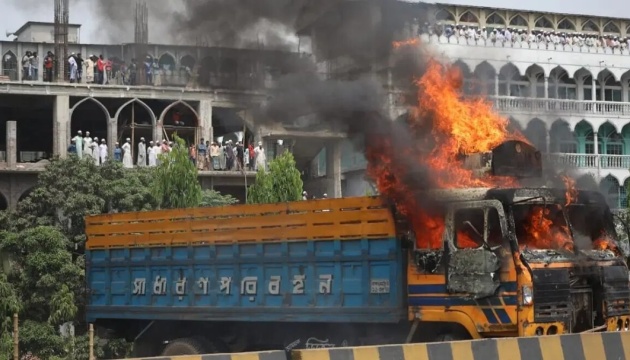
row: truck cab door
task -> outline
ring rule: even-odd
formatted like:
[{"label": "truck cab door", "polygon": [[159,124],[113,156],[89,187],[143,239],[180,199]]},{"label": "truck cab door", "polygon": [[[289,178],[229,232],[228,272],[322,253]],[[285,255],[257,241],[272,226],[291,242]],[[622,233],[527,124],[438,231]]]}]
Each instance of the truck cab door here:
[{"label": "truck cab door", "polygon": [[446,283],[448,292],[452,294],[459,294],[476,299],[493,296],[501,284],[501,275],[502,261],[509,261],[510,257],[504,257],[502,251],[507,243],[507,226],[502,205],[498,200],[485,200],[452,205],[447,212],[445,238],[445,248],[447,255]]}]

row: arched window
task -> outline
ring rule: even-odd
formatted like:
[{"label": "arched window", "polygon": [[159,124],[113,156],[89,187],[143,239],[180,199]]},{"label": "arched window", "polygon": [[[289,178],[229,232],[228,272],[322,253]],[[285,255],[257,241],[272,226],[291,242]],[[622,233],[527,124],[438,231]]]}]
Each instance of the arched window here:
[{"label": "arched window", "polygon": [[454,15],[450,12],[444,9],[439,9],[435,15],[435,19],[438,21],[455,21],[455,19]]},{"label": "arched window", "polygon": [[12,51],[8,51],[2,56],[3,74],[1,75],[8,76],[12,81],[16,81],[18,79],[17,66],[18,65],[17,58]]},{"label": "arched window", "polygon": [[628,207],[627,190],[629,185],[630,185],[630,179],[626,179],[623,186],[620,189],[620,202],[621,208],[625,209],[626,208]]},{"label": "arched window", "polygon": [[473,13],[469,11],[465,11],[460,17],[460,22],[471,23],[477,23],[479,22],[477,16],[473,14]]},{"label": "arched window", "polygon": [[599,28],[592,20],[588,20],[582,24],[582,31],[593,32],[599,32]]},{"label": "arched window", "polygon": [[603,32],[608,33],[620,33],[620,29],[619,28],[614,22],[610,21],[611,22],[606,23],[603,28]]},{"label": "arched window", "polygon": [[510,25],[515,26],[521,26],[525,27],[528,26],[528,23],[526,19],[521,15],[515,15],[510,21]]},{"label": "arched window", "polygon": [[569,19],[565,18],[558,23],[558,29],[561,30],[568,30],[575,31],[575,26]]},{"label": "arched window", "polygon": [[487,24],[492,25],[505,25],[505,20],[500,15],[495,12],[494,12],[487,17],[486,22]]},{"label": "arched window", "polygon": [[[585,136],[585,147],[584,152],[587,154],[593,154],[595,153],[594,148],[594,133],[593,131],[589,129]],[[601,154],[602,152],[602,142],[598,140],[598,153]]]},{"label": "arched window", "polygon": [[547,17],[543,16],[540,16],[535,22],[535,27],[538,28],[544,28],[553,29],[553,24]]},{"label": "arched window", "polygon": [[609,175],[605,178],[604,178],[600,184],[600,188],[601,192],[605,195],[607,200],[610,207],[615,208],[620,208],[620,187],[619,183],[616,178]]}]

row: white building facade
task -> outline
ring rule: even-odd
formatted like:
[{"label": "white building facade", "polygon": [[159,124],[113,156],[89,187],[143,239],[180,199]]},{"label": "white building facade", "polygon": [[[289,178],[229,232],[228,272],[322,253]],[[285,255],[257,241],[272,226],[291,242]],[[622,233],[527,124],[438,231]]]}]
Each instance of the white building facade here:
[{"label": "white building facade", "polygon": [[466,93],[484,91],[494,103],[496,109],[510,119],[536,146],[553,160],[575,167],[585,176],[593,176],[613,207],[627,207],[627,189],[630,182],[630,40],[630,19],[614,19],[481,8],[435,5],[429,29],[421,28],[418,35],[441,55],[460,68],[464,77]]},{"label": "white building facade", "polygon": [[[476,7],[433,4],[418,4],[418,17],[425,16],[427,21],[417,20],[408,22],[401,39],[419,37],[424,45],[432,47],[433,53],[460,68],[464,78],[464,93],[484,94],[505,117],[551,160],[577,169],[581,180],[595,185],[608,197],[610,205],[616,208],[627,207],[627,190],[630,178],[630,20]],[[371,190],[356,170],[366,167],[365,162],[349,145],[347,151],[342,151],[341,165],[345,180],[344,195],[360,195]],[[321,155],[314,163],[314,172],[324,168]],[[309,30],[317,34],[316,24]]]}]

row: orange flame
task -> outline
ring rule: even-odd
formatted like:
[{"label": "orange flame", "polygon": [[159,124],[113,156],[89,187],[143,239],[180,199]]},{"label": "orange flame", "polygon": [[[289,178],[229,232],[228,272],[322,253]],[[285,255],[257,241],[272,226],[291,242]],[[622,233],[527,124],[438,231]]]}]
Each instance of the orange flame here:
[{"label": "orange flame", "polygon": [[567,206],[577,201],[578,192],[576,187],[576,183],[575,180],[570,177],[566,176],[562,176],[562,179],[564,183],[567,190],[566,189],[565,197],[566,201],[565,206]]},{"label": "orange flame", "polygon": [[420,45],[420,39],[418,38],[412,38],[407,40],[397,41],[393,42],[393,48],[396,49],[403,47],[410,46]]},{"label": "orange flame", "polygon": [[567,226],[554,224],[553,220],[549,219],[550,209],[537,206],[533,209],[524,227],[527,233],[525,239],[521,239],[523,243],[522,247],[526,247],[536,249],[563,249],[573,251],[573,241]]},{"label": "orange flame", "polygon": [[[418,238],[417,248],[432,249],[442,248],[442,236],[445,224],[442,216],[433,216],[423,211],[413,189],[422,185],[413,183],[408,179],[413,177],[410,172],[417,164],[431,172],[432,178],[440,188],[488,187],[504,187],[517,185],[516,180],[512,178],[494,177],[486,175],[476,175],[472,169],[465,168],[461,156],[476,153],[486,153],[507,140],[512,139],[526,140],[519,134],[511,134],[507,129],[508,121],[493,111],[491,103],[480,99],[464,99],[459,95],[462,84],[461,74],[455,67],[445,66],[435,61],[430,61],[426,73],[415,82],[418,87],[418,107],[412,110],[408,119],[408,132],[417,139],[417,143],[394,147],[390,138],[378,137],[369,141],[366,150],[366,156],[368,160],[368,173],[375,181],[380,193],[394,202],[399,212],[407,217]],[[465,234],[458,234],[458,245],[463,246],[479,246]],[[415,44],[415,40],[393,44],[397,47]],[[431,136],[424,136],[428,130]]]}]

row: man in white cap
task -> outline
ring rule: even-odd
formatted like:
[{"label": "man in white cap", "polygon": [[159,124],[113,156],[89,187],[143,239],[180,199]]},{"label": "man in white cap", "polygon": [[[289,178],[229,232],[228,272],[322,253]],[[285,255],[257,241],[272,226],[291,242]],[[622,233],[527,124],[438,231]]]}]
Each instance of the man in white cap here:
[{"label": "man in white cap", "polygon": [[266,171],[266,156],[265,152],[263,148],[263,144],[262,142],[258,142],[258,147],[255,148],[255,169],[257,172],[260,168]]},{"label": "man in white cap", "polygon": [[92,139],[89,131],[85,131],[85,136],[83,139],[83,155],[88,158],[92,159],[92,149],[91,145],[92,143]]},{"label": "man in white cap", "polygon": [[148,166],[151,167],[155,167],[157,164],[157,152],[159,149],[159,147],[155,146],[153,141],[149,141],[148,152]]},{"label": "man in white cap", "polygon": [[147,155],[146,146],[144,137],[141,137],[138,146],[137,162],[137,166],[142,167],[146,167],[147,163],[147,158],[146,160]]},{"label": "man in white cap", "polygon": [[81,159],[83,155],[83,135],[81,130],[78,130],[77,135],[71,140],[74,140],[76,148],[76,153],[78,158]]},{"label": "man in white cap", "polygon": [[105,139],[101,139],[101,144],[99,145],[99,149],[100,163],[103,164],[107,161],[108,155],[108,148]]},{"label": "man in white cap", "polygon": [[100,165],[100,151],[98,137],[94,137],[93,141],[91,143],[90,147],[91,155],[94,160],[95,165],[98,166]]},{"label": "man in white cap", "polygon": [[133,168],[133,164],[131,151],[131,147],[130,143],[131,139],[129,138],[128,137],[122,147],[123,153],[123,167],[128,168]]}]

